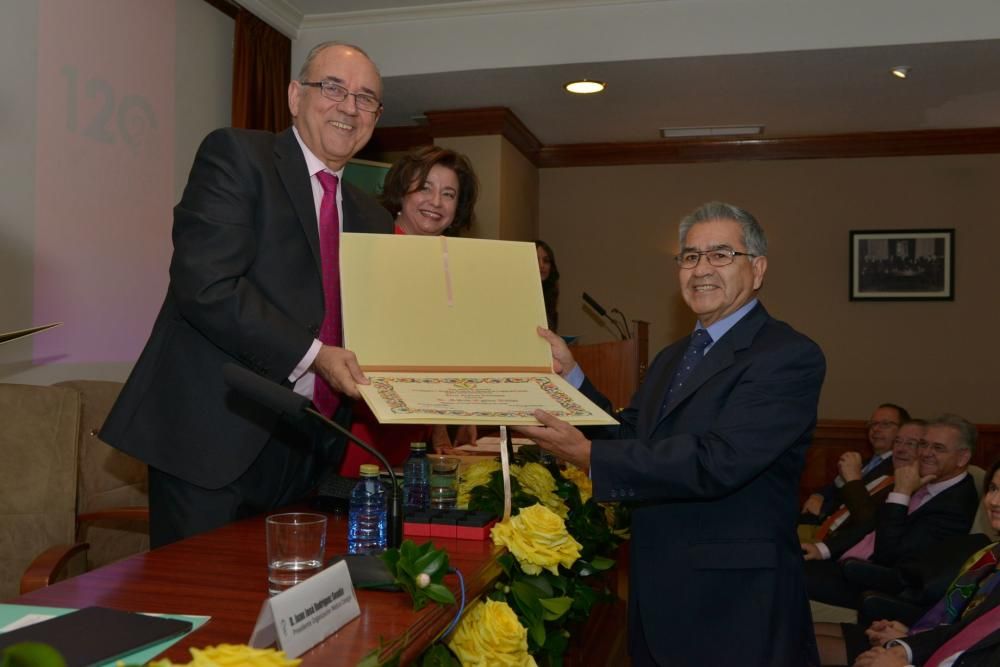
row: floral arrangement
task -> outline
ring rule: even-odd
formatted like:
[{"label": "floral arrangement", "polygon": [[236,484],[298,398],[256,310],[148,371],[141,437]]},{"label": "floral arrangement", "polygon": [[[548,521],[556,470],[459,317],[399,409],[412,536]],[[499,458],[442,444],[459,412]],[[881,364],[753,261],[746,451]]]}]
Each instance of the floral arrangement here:
[{"label": "floral arrangement", "polygon": [[[221,644],[202,649],[192,648],[188,649],[193,659],[188,663],[174,663],[167,659],[149,662],[147,667],[233,667],[251,665],[255,667],[297,667],[302,661],[298,659],[288,659],[283,651],[271,648],[263,649],[243,645]],[[46,644],[31,642],[25,642],[8,647],[0,653],[0,667],[66,667],[67,663],[56,649]],[[118,660],[115,667],[129,667],[124,661]]]},{"label": "floral arrangement", "polygon": [[[486,599],[471,606],[446,644],[457,660],[450,661],[439,646],[426,653],[423,664],[443,665],[459,661],[463,665],[560,665],[569,643],[570,631],[587,619],[595,602],[611,599],[611,594],[599,575],[614,566],[613,551],[627,534],[627,517],[618,505],[602,505],[593,500],[591,481],[585,472],[571,466],[561,469],[553,463],[543,463],[535,450],[523,448],[511,470],[512,516],[492,529],[491,540],[509,550],[499,560],[504,573]],[[491,460],[478,463],[463,471],[459,488],[459,506],[503,514],[503,482],[498,461]]]}]

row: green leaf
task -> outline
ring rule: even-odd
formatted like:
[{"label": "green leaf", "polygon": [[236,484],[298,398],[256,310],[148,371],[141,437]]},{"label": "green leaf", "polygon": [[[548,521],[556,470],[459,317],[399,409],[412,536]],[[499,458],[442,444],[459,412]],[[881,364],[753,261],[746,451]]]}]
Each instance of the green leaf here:
[{"label": "green leaf", "polygon": [[390,573],[396,578],[398,571],[398,563],[400,559],[399,549],[393,548],[392,549],[388,549],[379,556],[386,565]]},{"label": "green leaf", "polygon": [[531,586],[537,590],[539,596],[552,597],[554,594],[552,586],[546,577],[542,575],[524,575],[516,578],[517,581],[522,582]]},{"label": "green leaf", "polygon": [[414,542],[410,540],[405,540],[400,547],[400,552],[403,560],[411,562],[417,558],[417,548]]},{"label": "green leaf", "polygon": [[520,581],[514,581],[511,585],[511,592],[515,601],[525,617],[531,625],[542,620],[543,609],[539,600],[540,597],[537,590],[533,587]]},{"label": "green leaf", "polygon": [[436,602],[443,604],[455,604],[455,598],[453,592],[442,584],[431,583],[427,587],[422,590],[428,597]]},{"label": "green leaf", "polygon": [[447,554],[443,551],[432,551],[422,556],[415,561],[414,566],[417,574],[424,573],[432,576],[443,569],[447,568],[448,559]]},{"label": "green leaf", "polygon": [[551,621],[556,620],[563,616],[571,608],[573,601],[571,598],[563,596],[554,598],[543,598],[538,600],[545,610],[543,616],[544,620]]},{"label": "green leaf", "polygon": [[544,647],[545,652],[549,655],[549,663],[551,667],[557,667],[563,664],[563,657],[568,647],[569,639],[564,632],[549,632]]},{"label": "green leaf", "polygon": [[35,642],[21,642],[7,647],[2,653],[0,663],[5,667],[66,667],[66,663],[61,654],[52,647],[46,644]]},{"label": "green leaf", "polygon": [[595,556],[590,561],[591,566],[598,571],[605,571],[611,569],[617,563],[613,559],[601,556]]},{"label": "green leaf", "polygon": [[461,663],[450,651],[446,646],[440,643],[434,643],[423,655],[420,662],[421,667],[461,667]]},{"label": "green leaf", "polygon": [[539,619],[538,621],[534,622],[528,627],[529,635],[536,645],[540,647],[544,646],[546,639],[546,630],[543,622]]}]

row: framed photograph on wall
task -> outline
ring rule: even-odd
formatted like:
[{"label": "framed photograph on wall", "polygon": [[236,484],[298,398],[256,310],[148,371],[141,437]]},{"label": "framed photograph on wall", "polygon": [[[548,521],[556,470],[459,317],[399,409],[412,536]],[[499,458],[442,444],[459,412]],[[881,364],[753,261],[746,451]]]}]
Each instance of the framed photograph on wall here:
[{"label": "framed photograph on wall", "polygon": [[931,230],[894,230],[850,231],[850,300],[954,300],[954,229]]}]

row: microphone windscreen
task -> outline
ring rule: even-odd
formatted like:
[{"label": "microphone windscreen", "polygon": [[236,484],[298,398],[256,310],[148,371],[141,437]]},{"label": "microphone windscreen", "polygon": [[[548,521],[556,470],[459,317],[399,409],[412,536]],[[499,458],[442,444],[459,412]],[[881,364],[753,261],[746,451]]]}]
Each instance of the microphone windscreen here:
[{"label": "microphone windscreen", "polygon": [[239,365],[232,363],[226,363],[223,368],[223,376],[226,383],[229,387],[243,395],[275,411],[288,416],[295,417],[302,415],[309,402],[307,398],[296,393]]},{"label": "microphone windscreen", "polygon": [[599,315],[603,317],[607,317],[607,314],[604,308],[599,305],[592,297],[583,291],[582,296],[586,303]]}]

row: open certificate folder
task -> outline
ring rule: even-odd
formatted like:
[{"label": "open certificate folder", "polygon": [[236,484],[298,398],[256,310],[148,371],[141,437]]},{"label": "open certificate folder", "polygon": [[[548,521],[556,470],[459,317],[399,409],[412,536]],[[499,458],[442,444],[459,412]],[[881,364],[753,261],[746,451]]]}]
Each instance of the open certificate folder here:
[{"label": "open certificate folder", "polygon": [[381,423],[508,425],[537,423],[532,412],[539,407],[573,424],[612,424],[617,422],[552,371],[550,346],[535,331],[546,322],[535,247],[532,243],[437,237],[343,233],[341,237],[341,281],[345,346],[354,352],[372,384],[359,387],[363,397]]}]

